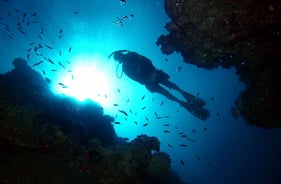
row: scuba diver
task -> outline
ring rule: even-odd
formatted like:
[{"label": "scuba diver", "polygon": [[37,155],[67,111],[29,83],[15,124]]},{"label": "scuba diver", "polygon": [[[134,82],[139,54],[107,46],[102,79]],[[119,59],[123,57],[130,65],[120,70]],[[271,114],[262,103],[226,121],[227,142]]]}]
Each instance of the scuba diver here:
[{"label": "scuba diver", "polygon": [[[123,73],[123,72],[130,78],[141,84],[145,85],[148,90],[153,93],[155,92],[159,93],[163,95],[169,99],[178,103],[187,110],[191,113],[198,118],[202,120],[206,120],[210,115],[209,111],[202,106],[206,105],[205,101],[179,88],[176,84],[169,81],[170,76],[161,70],[155,68],[152,63],[149,59],[143,56],[138,54],[138,53],[127,50],[119,50],[111,53],[108,57],[110,59],[111,56],[122,65],[123,70],[121,75],[116,77],[121,78]],[[182,101],[173,95],[167,90],[159,84],[161,84],[165,86],[170,89],[173,89],[181,93],[186,100],[187,101]]]}]

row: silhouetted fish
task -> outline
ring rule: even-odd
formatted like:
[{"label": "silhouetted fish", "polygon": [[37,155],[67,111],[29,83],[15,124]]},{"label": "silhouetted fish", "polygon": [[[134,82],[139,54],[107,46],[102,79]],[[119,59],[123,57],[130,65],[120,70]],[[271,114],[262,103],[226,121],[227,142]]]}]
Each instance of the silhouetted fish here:
[{"label": "silhouetted fish", "polygon": [[54,48],[48,45],[46,45],[47,48],[52,49]]},{"label": "silhouetted fish", "polygon": [[180,144],[181,147],[187,147],[187,145],[185,144]]},{"label": "silhouetted fish", "polygon": [[184,167],[185,164],[183,160],[180,160],[180,162]]},{"label": "silhouetted fish", "polygon": [[45,80],[49,83],[51,83],[51,80],[49,78],[45,77]]},{"label": "silhouetted fish", "polygon": [[122,124],[119,122],[114,122],[114,124]]},{"label": "silhouetted fish", "polygon": [[34,67],[39,65],[44,62],[42,60],[32,65],[32,67]]},{"label": "silhouetted fish", "polygon": [[143,109],[141,110],[143,110],[147,107],[145,106],[141,108]]},{"label": "silhouetted fish", "polygon": [[172,145],[168,144],[168,147],[172,148]]},{"label": "silhouetted fish", "polygon": [[72,51],[72,47],[71,46],[68,50],[68,52],[71,52]]},{"label": "silhouetted fish", "polygon": [[117,104],[112,104],[115,106],[120,106]]},{"label": "silhouetted fish", "polygon": [[126,116],[128,116],[128,114],[123,110],[117,110]]},{"label": "silhouetted fish", "polygon": [[54,65],[54,62],[49,58],[46,59],[50,62],[50,63]]},{"label": "silhouetted fish", "polygon": [[126,0],[120,0],[120,4],[123,5],[125,5],[126,4]]},{"label": "silhouetted fish", "polygon": [[182,69],[182,67],[180,65],[178,68],[177,66],[176,72],[180,72]]},{"label": "silhouetted fish", "polygon": [[165,133],[170,133],[170,131],[166,130],[162,131]]},{"label": "silhouetted fish", "polygon": [[145,94],[141,99],[142,100],[145,98]]},{"label": "silhouetted fish", "polygon": [[145,123],[144,125],[143,123],[143,127],[147,126],[149,123]]}]

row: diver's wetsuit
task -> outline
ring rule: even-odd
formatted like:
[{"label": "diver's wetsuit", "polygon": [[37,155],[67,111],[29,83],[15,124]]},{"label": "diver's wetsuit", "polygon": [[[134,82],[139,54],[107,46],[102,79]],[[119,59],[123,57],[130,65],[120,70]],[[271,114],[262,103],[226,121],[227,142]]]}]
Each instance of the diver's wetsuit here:
[{"label": "diver's wetsuit", "polygon": [[[121,51],[116,51],[112,53],[109,57],[114,55],[114,59],[122,63],[123,70],[126,75],[132,79],[140,83],[145,85],[148,90],[152,92],[156,92],[161,94],[172,100],[177,102],[197,117],[205,121],[210,115],[209,111],[203,108],[206,103],[202,100],[186,92],[181,89],[175,84],[169,81],[169,75],[165,73],[161,70],[155,68],[152,63],[149,59],[136,53],[137,52],[132,52],[125,50],[119,50]],[[167,90],[159,84],[161,84],[171,89],[179,91],[187,100],[187,102],[180,100],[173,95]]]}]

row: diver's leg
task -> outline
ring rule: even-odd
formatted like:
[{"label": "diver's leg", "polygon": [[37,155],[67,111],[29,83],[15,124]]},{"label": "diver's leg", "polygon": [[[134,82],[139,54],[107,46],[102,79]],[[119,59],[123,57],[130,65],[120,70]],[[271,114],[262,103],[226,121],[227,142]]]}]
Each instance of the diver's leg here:
[{"label": "diver's leg", "polygon": [[197,105],[202,106],[206,105],[206,102],[198,97],[195,96],[181,89],[180,88],[179,86],[174,83],[173,83],[168,80],[163,80],[165,81],[161,81],[161,85],[162,84],[169,88],[169,89],[173,89],[181,93],[186,100],[190,103]]},{"label": "diver's leg", "polygon": [[165,96],[167,98],[171,100],[179,103],[180,104],[185,103],[185,102],[180,100],[177,98],[164,88],[158,84],[156,83],[152,83],[154,84],[147,84],[145,85],[148,90],[152,92],[156,92],[161,94]]}]

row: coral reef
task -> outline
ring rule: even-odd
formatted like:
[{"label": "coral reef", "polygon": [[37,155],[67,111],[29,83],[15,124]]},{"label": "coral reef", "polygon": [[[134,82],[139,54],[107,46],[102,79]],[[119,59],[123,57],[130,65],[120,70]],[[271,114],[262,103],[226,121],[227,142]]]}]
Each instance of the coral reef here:
[{"label": "coral reef", "polygon": [[166,24],[166,28],[170,34],[160,36],[157,41],[157,45],[160,45],[163,53],[170,54],[175,51],[181,53],[185,62],[207,69],[213,69],[219,66],[226,68],[235,67],[241,79],[246,85],[246,89],[240,94],[236,104],[232,111],[236,116],[240,115],[244,117],[249,124],[269,128],[276,127],[281,125],[281,115],[279,105],[281,103],[280,90],[278,87],[281,70],[279,59],[281,56],[281,16],[281,6],[280,2],[276,0],[262,1],[240,1],[229,0],[225,1],[213,0],[205,0],[199,1],[191,0],[187,1],[181,0],[165,0],[165,10],[172,21]]},{"label": "coral reef", "polygon": [[[52,94],[48,87],[48,83],[35,71],[30,68],[25,60],[17,58],[13,62],[15,67],[12,71],[0,76],[0,145],[1,149],[0,156],[0,183],[76,183],[137,184],[147,183],[147,180],[158,178],[159,183],[166,183],[161,179],[167,176],[172,176],[171,182],[182,183],[176,176],[170,174],[170,161],[168,155],[160,152],[160,142],[156,137],[152,137],[145,135],[140,135],[131,142],[123,142],[123,144],[117,144],[121,139],[117,137],[111,123],[115,120],[111,117],[103,115],[103,109],[92,101],[79,102],[71,98],[64,96],[59,96]],[[152,154],[153,150],[160,153],[156,153]]]}]

